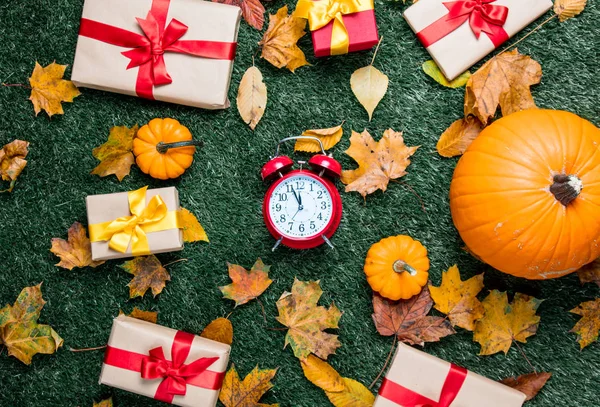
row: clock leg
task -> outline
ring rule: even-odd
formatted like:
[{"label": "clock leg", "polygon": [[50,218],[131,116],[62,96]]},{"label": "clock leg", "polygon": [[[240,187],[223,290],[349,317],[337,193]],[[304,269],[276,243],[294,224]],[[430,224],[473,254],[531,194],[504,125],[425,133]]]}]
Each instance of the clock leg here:
[{"label": "clock leg", "polygon": [[328,236],[322,235],[321,236],[323,239],[327,244],[330,248],[335,249],[334,245],[331,242],[327,237]]},{"label": "clock leg", "polygon": [[272,253],[273,252],[278,248],[281,243],[283,239],[283,237],[280,237],[275,244],[272,249]]}]

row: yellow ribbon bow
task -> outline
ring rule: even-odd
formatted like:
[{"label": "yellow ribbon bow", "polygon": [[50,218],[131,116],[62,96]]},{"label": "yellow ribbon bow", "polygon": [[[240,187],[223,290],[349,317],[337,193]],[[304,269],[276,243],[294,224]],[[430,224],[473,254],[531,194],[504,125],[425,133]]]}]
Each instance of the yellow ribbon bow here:
[{"label": "yellow ribbon bow", "polygon": [[333,20],[332,37],[330,49],[331,49],[331,55],[340,55],[348,53],[349,45],[349,37],[348,32],[343,21],[343,15],[351,14],[363,11],[372,10],[374,7],[373,0],[299,0],[294,14],[298,17],[307,19],[311,31],[317,30],[327,25]]},{"label": "yellow ribbon bow", "polygon": [[151,254],[147,237],[147,233],[170,229],[179,228],[178,216],[176,211],[168,211],[167,205],[159,195],[154,196],[146,206],[146,193],[148,186],[128,193],[129,208],[132,215],[118,218],[113,221],[90,225],[89,229],[91,242],[104,241],[109,241],[109,248],[125,254],[131,242],[132,255],[137,256]]}]

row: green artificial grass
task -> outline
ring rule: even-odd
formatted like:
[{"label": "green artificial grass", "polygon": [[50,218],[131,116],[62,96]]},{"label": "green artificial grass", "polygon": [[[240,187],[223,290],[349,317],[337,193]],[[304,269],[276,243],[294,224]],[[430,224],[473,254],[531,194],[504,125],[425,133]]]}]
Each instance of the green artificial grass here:
[{"label": "green artificial grass", "polygon": [[[369,246],[389,235],[407,234],[421,241],[430,251],[432,281],[439,285],[441,272],[457,262],[465,278],[484,271],[486,288],[526,293],[545,300],[538,311],[542,320],[537,334],[521,347],[537,370],[553,372],[552,379],[529,407],[597,407],[600,390],[600,343],[580,351],[574,334],[568,332],[579,318],[567,311],[600,295],[597,285],[581,286],[576,275],[552,281],[530,281],[508,277],[476,261],[463,251],[449,214],[448,189],[456,159],[444,159],[435,154],[435,145],[440,133],[461,116],[464,91],[442,88],[421,72],[421,64],[429,57],[401,16],[405,6],[400,2],[376,1],[378,25],[384,40],[374,65],[390,76],[389,90],[370,121],[350,90],[350,73],[370,62],[372,51],[315,60],[309,34],[299,42],[312,65],[293,73],[275,68],[262,59],[255,60],[267,83],[269,99],[265,115],[254,133],[241,121],[235,107],[214,112],[85,89],[73,104],[64,104],[65,115],[49,119],[44,112],[35,118],[26,88],[0,86],[0,146],[18,137],[31,142],[28,164],[13,193],[0,195],[0,305],[12,303],[23,287],[41,283],[46,303],[40,321],[52,325],[66,342],[55,355],[38,355],[28,367],[0,352],[0,407],[41,406],[87,406],[111,395],[117,407],[160,406],[159,402],[97,384],[103,356],[102,351],[74,353],[68,349],[105,345],[113,319],[121,309],[129,313],[134,306],[159,312],[159,324],[197,333],[214,318],[230,314],[236,332],[230,360],[244,376],[257,364],[262,368],[280,367],[272,388],[262,402],[297,407],[318,407],[330,405],[323,392],[307,381],[291,349],[283,349],[285,332],[265,329],[277,326],[275,301],[295,280],[320,280],[324,291],[321,304],[335,303],[344,313],[337,332],[343,346],[328,361],[342,374],[368,385],[381,369],[393,340],[378,335],[371,319],[371,292],[361,269]],[[355,163],[342,152],[348,147],[350,131],[368,129],[377,140],[386,128],[404,131],[407,145],[420,145],[403,180],[423,198],[426,212],[406,186],[392,182],[387,192],[373,194],[364,201],[360,195],[342,193],[345,217],[334,240],[335,251],[323,247],[310,251],[270,250],[274,242],[262,223],[261,204],[266,188],[257,174],[280,139],[308,129],[335,126],[345,119],[343,139],[333,152],[346,168],[355,168]],[[197,214],[212,242],[188,244],[183,252],[159,255],[163,264],[183,257],[189,260],[169,266],[172,278],[161,295],[128,300],[129,275],[118,267],[123,261],[111,261],[96,269],[63,270],[54,266],[59,260],[49,252],[51,237],[64,237],[73,221],[86,222],[85,195],[133,190],[143,186],[178,186],[183,205]],[[600,7],[591,0],[583,15],[561,25],[556,19],[519,45],[520,51],[540,62],[544,72],[542,83],[532,89],[539,107],[570,110],[600,125],[598,57]],[[28,0],[0,4],[0,82],[26,83],[37,59],[44,66],[52,62],[72,64],[83,0]],[[206,143],[197,154],[192,167],[178,180],[163,183],[150,178],[135,168],[120,184],[115,177],[100,178],[89,174],[97,163],[90,151],[105,141],[111,126],[143,124],[155,117],[175,117]],[[529,365],[514,346],[508,353],[480,358],[471,334],[462,330],[456,335],[426,346],[425,351],[494,379],[530,372]],[[223,299],[217,287],[229,283],[226,261],[250,267],[259,256],[272,267],[271,276],[275,281],[263,296],[267,320],[266,324],[256,301],[234,309],[232,301]],[[251,64],[261,34],[242,21],[230,97],[234,101],[241,75]],[[284,2],[267,3],[268,12],[274,13]]]}]

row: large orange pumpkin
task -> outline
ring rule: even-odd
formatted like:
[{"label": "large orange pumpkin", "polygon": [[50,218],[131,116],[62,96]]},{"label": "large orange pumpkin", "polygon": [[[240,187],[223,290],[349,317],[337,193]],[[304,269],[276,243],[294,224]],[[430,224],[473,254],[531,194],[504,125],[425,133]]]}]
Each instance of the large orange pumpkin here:
[{"label": "large orange pumpkin", "polygon": [[479,135],[461,158],[455,170],[450,189],[450,206],[454,223],[466,245],[474,254],[496,269],[512,275],[532,279],[556,278],[571,273],[600,256],[600,129],[575,114],[559,111],[533,109],[512,114],[493,123]]},{"label": "large orange pumpkin", "polygon": [[136,157],[136,163],[143,172],[155,178],[163,180],[179,177],[191,166],[196,147],[203,144],[199,141],[192,140],[192,135],[188,128],[175,119],[167,118],[163,119],[155,118],[139,129],[133,142],[133,152]]}]

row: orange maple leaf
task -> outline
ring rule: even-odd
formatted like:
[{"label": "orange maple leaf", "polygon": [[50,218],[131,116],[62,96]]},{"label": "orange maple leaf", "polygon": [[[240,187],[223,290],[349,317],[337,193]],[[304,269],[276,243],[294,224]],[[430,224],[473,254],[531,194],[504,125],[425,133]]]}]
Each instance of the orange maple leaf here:
[{"label": "orange maple leaf", "polygon": [[570,332],[577,333],[581,350],[582,349],[594,342],[598,340],[600,329],[600,298],[594,299],[596,300],[584,302],[574,309],[573,308],[570,312],[581,316],[582,317],[576,324]]},{"label": "orange maple leaf", "polygon": [[165,286],[167,281],[170,281],[170,276],[168,272],[154,255],[142,257],[137,257],[132,260],[126,262],[120,266],[122,269],[135,276],[128,285],[130,289],[130,298],[143,297],[149,288],[152,290],[153,296],[160,294]]},{"label": "orange maple leaf", "polygon": [[229,371],[226,373],[219,396],[219,400],[227,407],[255,407],[259,406],[266,407],[277,407],[277,404],[269,405],[259,403],[260,398],[269,390],[275,386],[271,382],[278,369],[266,369],[262,370],[256,367],[241,381],[234,365],[232,365]]},{"label": "orange maple leaf", "polygon": [[406,169],[410,163],[410,158],[419,147],[406,147],[402,133],[389,129],[384,132],[383,136],[379,142],[375,142],[371,135],[365,130],[361,133],[353,131],[350,140],[350,147],[344,152],[354,159],[359,165],[358,169],[342,171],[341,181],[347,185],[345,191],[349,192],[354,191],[359,192],[363,197],[374,192],[379,189],[385,191],[390,180],[400,178],[406,174]]},{"label": "orange maple leaf", "polygon": [[55,114],[64,114],[61,102],[72,102],[74,98],[80,95],[79,89],[70,81],[62,79],[66,69],[67,65],[59,65],[54,62],[43,68],[37,61],[34,70],[29,80],[30,85],[32,89],[30,99],[33,104],[36,117],[43,108],[50,117]]},{"label": "orange maple leaf", "polygon": [[229,275],[232,281],[229,285],[219,287],[225,298],[235,301],[237,306],[244,304],[258,297],[270,286],[273,281],[269,279],[268,274],[270,270],[270,266],[264,264],[260,258],[259,258],[249,271],[238,265],[228,263]]},{"label": "orange maple leaf", "polygon": [[279,9],[275,15],[270,15],[269,26],[259,44],[262,48],[261,57],[265,59],[277,68],[287,67],[291,72],[300,67],[308,64],[304,54],[301,49],[297,46],[297,41],[307,33],[304,30],[308,21],[297,17],[293,14],[289,15],[287,5]]},{"label": "orange maple leaf", "polygon": [[222,343],[229,345],[231,345],[233,341],[233,326],[230,320],[226,318],[221,317],[214,320],[208,325],[205,327],[200,336],[209,339]]},{"label": "orange maple leaf", "polygon": [[85,229],[79,222],[75,222],[68,230],[68,241],[60,238],[54,238],[50,241],[52,245],[50,251],[62,260],[56,266],[71,270],[77,267],[88,267],[86,266],[96,267],[104,263],[104,261],[93,261],[91,253],[91,244]]}]

